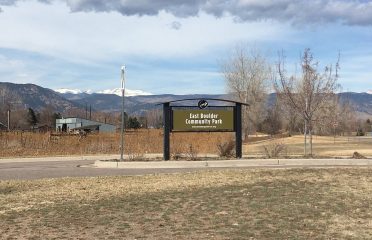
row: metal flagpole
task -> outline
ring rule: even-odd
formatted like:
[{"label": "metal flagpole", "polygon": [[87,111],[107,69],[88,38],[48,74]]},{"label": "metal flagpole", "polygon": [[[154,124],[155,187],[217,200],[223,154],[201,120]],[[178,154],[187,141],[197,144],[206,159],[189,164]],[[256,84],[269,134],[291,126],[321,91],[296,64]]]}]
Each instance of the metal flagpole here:
[{"label": "metal flagpole", "polygon": [[124,119],[125,121],[124,114],[124,106],[125,88],[125,68],[124,64],[121,68],[121,83],[122,99],[122,103],[121,120],[121,155],[120,160],[123,161],[124,145],[124,130],[125,126]]}]

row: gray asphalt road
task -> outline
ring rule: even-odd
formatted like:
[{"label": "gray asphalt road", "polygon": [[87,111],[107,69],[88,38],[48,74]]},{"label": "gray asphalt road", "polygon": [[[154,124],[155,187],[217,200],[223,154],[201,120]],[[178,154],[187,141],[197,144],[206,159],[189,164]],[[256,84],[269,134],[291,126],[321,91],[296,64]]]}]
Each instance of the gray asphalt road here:
[{"label": "gray asphalt road", "polygon": [[[30,162],[18,162],[14,163],[10,162],[6,163],[0,163],[0,180],[9,180],[22,179],[27,180],[47,178],[76,177],[112,176],[125,175],[142,175],[149,174],[172,173],[188,172],[206,170],[206,168],[201,169],[195,168],[169,169],[117,169],[86,167],[90,165],[94,163],[94,160],[84,160],[74,161],[68,160],[70,161],[52,161]],[[264,167],[265,168],[296,168],[300,167],[305,168],[314,168],[351,167],[349,166],[299,166],[295,166],[280,166]],[[224,168],[210,168],[208,170],[220,170]],[[263,167],[248,167],[246,168],[263,168]],[[364,166],[352,166],[355,167],[366,167]]]},{"label": "gray asphalt road", "polygon": [[169,173],[184,172],[195,171],[198,169],[108,169],[88,167],[78,167],[81,165],[86,165],[93,164],[95,161],[85,160],[79,161],[57,161],[29,162],[7,163],[0,163],[0,180],[25,179],[57,178],[64,177],[82,177],[105,176],[128,175],[139,175],[161,173]]}]

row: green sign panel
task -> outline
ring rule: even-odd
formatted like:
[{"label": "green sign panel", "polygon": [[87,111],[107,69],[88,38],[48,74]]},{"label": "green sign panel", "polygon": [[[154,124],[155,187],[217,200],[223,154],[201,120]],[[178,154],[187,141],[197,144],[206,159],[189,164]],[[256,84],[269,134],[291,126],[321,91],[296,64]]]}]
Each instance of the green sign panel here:
[{"label": "green sign panel", "polygon": [[173,122],[172,131],[229,131],[234,132],[234,114],[233,109],[203,110],[183,110],[173,109]]}]

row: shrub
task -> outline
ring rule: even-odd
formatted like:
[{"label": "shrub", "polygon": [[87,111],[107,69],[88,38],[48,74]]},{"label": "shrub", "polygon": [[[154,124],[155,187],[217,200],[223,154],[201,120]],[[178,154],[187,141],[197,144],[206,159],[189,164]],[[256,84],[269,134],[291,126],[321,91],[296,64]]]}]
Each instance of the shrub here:
[{"label": "shrub", "polygon": [[363,155],[357,152],[354,152],[352,158],[357,159],[365,159],[367,158]]},{"label": "shrub", "polygon": [[218,143],[217,146],[218,152],[220,157],[233,157],[235,154],[235,141],[231,140],[230,141],[223,143]]},{"label": "shrub", "polygon": [[183,144],[182,144],[178,141],[174,141],[173,137],[172,140],[172,141],[170,149],[171,151],[171,158],[174,160],[179,160],[181,159],[183,154],[181,153],[185,152],[183,150],[184,147]]},{"label": "shrub", "polygon": [[279,156],[281,153],[286,151],[287,149],[286,145],[282,143],[271,143],[273,144],[265,145],[263,147],[265,156],[268,158],[274,158],[279,157]]},{"label": "shrub", "polygon": [[357,136],[365,136],[365,133],[362,128],[358,128],[356,135]]},{"label": "shrub", "polygon": [[196,160],[197,158],[198,152],[196,148],[191,144],[189,144],[189,146],[186,156],[187,154],[187,158],[190,160]]}]

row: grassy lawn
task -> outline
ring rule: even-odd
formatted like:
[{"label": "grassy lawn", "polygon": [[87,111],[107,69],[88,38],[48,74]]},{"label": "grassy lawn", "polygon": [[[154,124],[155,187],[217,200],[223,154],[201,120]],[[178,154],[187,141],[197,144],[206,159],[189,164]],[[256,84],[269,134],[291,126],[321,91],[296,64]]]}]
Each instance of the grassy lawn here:
[{"label": "grassy lawn", "polygon": [[64,239],[68,238],[75,239],[372,239],[372,168],[344,168],[340,169],[241,170],[200,171],[192,173],[122,177],[71,178],[28,181],[0,181],[0,235],[2,239]]}]

